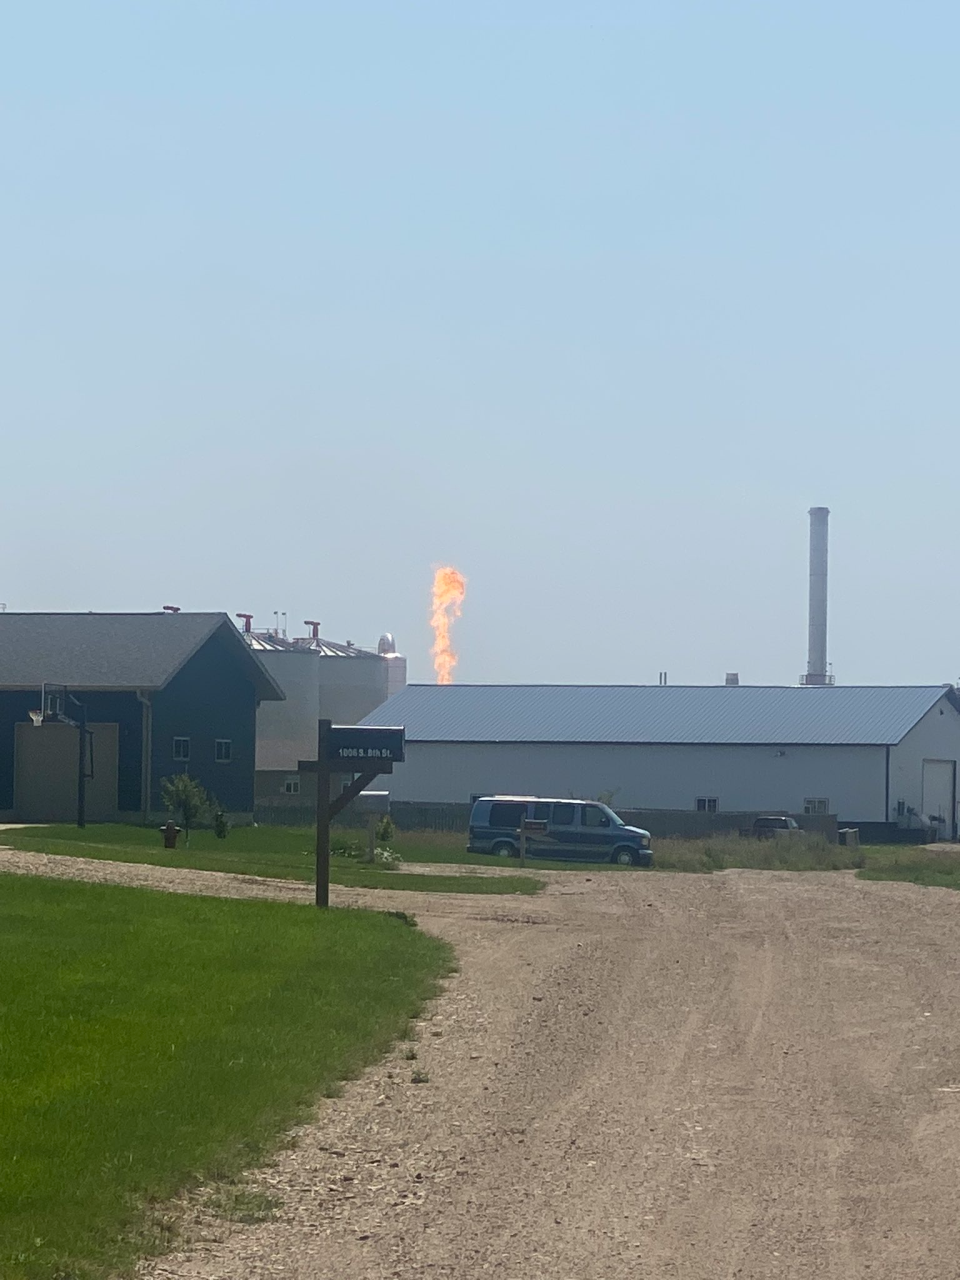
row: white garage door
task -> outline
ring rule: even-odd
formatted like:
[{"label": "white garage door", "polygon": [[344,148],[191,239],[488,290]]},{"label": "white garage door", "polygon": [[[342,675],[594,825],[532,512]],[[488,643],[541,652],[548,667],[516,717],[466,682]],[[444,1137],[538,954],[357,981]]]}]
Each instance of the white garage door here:
[{"label": "white garage door", "polygon": [[955,785],[956,765],[955,761],[937,760],[924,760],[922,780],[922,811],[925,818],[938,819],[941,839],[952,840],[956,837],[955,814],[956,790]]}]

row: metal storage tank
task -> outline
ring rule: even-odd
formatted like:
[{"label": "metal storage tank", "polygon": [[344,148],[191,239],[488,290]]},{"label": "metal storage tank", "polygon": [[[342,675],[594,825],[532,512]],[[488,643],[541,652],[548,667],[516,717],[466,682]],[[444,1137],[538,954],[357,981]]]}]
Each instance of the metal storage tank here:
[{"label": "metal storage tank", "polygon": [[296,771],[298,760],[316,758],[317,718],[324,717],[342,725],[356,723],[406,686],[406,658],[397,652],[393,636],[385,632],[375,650],[355,645],[352,641],[336,642],[320,636],[320,623],[309,620],[303,624],[310,630],[306,636],[288,637],[281,629],[253,630],[251,616],[242,613],[244,638],[285,693],[285,702],[260,706],[257,721],[257,770]]}]

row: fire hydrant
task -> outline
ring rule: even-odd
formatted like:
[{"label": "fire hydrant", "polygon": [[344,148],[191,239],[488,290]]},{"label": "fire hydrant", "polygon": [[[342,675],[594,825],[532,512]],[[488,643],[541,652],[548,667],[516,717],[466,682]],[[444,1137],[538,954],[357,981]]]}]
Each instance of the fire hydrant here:
[{"label": "fire hydrant", "polygon": [[171,820],[159,829],[163,838],[164,848],[169,849],[175,849],[177,844],[177,839],[182,830]]}]

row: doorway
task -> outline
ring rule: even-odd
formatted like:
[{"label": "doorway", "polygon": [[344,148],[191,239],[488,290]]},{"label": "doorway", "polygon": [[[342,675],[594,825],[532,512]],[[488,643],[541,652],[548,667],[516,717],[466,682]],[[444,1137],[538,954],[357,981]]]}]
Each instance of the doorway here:
[{"label": "doorway", "polygon": [[925,819],[937,822],[940,840],[953,841],[956,837],[956,762],[948,760],[924,760],[922,768],[922,814]]}]

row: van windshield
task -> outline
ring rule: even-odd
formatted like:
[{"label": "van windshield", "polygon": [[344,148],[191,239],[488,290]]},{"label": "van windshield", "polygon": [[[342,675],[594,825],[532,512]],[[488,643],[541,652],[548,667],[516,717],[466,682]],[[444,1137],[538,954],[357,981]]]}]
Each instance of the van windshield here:
[{"label": "van windshield", "polygon": [[600,804],[599,806],[602,810],[610,819],[613,824],[617,826],[624,826],[626,825],[618,815],[608,806],[604,804]]}]

